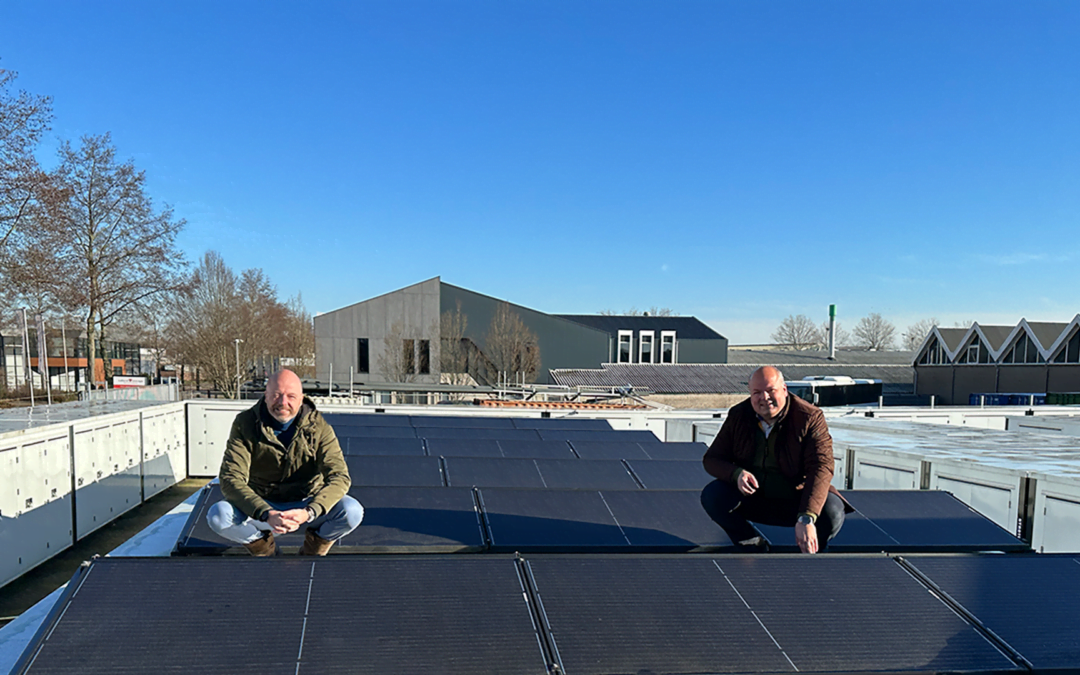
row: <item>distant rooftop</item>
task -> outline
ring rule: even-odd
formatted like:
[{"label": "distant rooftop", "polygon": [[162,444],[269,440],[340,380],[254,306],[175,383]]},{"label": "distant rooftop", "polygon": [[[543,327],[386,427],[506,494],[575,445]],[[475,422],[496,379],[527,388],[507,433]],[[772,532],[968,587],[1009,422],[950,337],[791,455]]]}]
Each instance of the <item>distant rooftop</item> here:
[{"label": "distant rooftop", "polygon": [[729,349],[728,358],[729,364],[782,365],[819,365],[842,364],[875,365],[911,365],[915,351],[876,351],[854,350],[837,350],[835,360],[829,360],[827,351],[807,350],[798,351],[773,349]]},{"label": "distant rooftop", "polygon": [[725,339],[723,336],[693,316],[641,316],[556,314],[555,316],[614,335],[620,330],[648,331],[675,330],[679,339]]}]

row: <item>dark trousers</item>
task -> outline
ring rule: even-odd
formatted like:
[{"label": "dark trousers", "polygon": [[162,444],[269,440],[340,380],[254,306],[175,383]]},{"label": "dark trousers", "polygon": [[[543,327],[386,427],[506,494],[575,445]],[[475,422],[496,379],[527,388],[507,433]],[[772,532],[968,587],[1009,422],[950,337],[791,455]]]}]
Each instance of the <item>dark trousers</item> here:
[{"label": "dark trousers", "polygon": [[[735,544],[754,540],[759,534],[750,524],[751,522],[784,527],[794,527],[798,518],[801,495],[793,500],[785,500],[743,495],[734,484],[715,479],[705,487],[701,494],[701,503],[706,512],[728,535]],[[838,496],[830,492],[824,506],[815,523],[819,544],[819,550],[825,550],[829,541],[839,533],[845,518],[844,503]],[[748,550],[754,547],[739,546]]]}]

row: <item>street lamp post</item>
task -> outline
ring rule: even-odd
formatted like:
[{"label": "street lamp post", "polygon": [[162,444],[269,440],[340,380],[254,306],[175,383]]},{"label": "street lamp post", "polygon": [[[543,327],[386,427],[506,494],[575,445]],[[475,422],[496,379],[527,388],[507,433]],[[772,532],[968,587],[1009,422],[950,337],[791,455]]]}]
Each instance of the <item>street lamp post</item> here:
[{"label": "street lamp post", "polygon": [[235,338],[234,341],[236,360],[236,389],[235,398],[239,400],[240,380],[240,371],[239,348],[239,344],[243,342],[243,340],[239,338]]}]

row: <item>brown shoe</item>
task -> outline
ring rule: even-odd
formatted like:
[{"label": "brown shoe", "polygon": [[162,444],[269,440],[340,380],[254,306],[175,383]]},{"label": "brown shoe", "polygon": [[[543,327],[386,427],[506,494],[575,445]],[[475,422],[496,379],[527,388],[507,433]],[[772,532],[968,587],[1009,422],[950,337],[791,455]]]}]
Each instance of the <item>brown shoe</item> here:
[{"label": "brown shoe", "polygon": [[267,557],[276,555],[277,549],[274,537],[272,532],[267,532],[263,537],[253,542],[244,545],[251,555],[257,557]]},{"label": "brown shoe", "polygon": [[308,555],[325,556],[335,542],[319,537],[312,529],[307,529],[304,542],[299,551],[299,555]]}]

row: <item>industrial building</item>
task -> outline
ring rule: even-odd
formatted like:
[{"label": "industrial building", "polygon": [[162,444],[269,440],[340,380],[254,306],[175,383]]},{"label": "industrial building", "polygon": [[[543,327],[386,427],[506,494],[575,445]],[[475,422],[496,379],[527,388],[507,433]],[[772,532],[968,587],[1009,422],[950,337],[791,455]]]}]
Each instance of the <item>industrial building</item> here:
[{"label": "industrial building", "polygon": [[1012,393],[1023,394],[1042,394],[1080,392],[1080,314],[1068,323],[1030,322],[1023,319],[1014,326],[972,324],[969,328],[933,328],[915,354],[913,363],[917,394],[934,396],[937,402],[947,405],[966,405],[972,402],[972,395]]},{"label": "industrial building", "polygon": [[[452,341],[462,341],[464,360],[453,372],[462,370],[478,384],[494,384],[501,380],[552,383],[551,369],[596,368],[605,363],[674,365],[680,363],[714,364],[727,362],[727,339],[694,317],[658,316],[623,316],[548,314],[445,283],[438,276],[425,281],[315,317],[317,380],[324,381],[364,383],[400,382],[438,384],[447,370],[443,352]],[[532,368],[501,367],[493,352],[499,349],[492,343],[490,327],[501,307],[509,309],[532,335],[523,351],[535,357]],[[450,331],[446,322],[458,316],[460,331]]]}]

